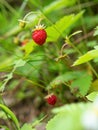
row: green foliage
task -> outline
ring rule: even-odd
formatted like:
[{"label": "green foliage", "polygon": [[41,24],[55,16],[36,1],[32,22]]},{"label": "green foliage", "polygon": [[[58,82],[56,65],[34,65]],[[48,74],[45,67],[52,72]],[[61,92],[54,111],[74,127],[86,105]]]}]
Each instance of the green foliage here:
[{"label": "green foliage", "polygon": [[79,71],[75,72],[73,71],[71,72],[71,71],[64,74],[60,75],[54,79],[53,79],[52,83],[51,81],[49,87],[48,85],[49,88],[54,87],[61,84],[65,83],[72,80],[76,79],[82,75],[82,72],[77,72]]},{"label": "green foliage", "polygon": [[98,97],[98,92],[97,91],[93,91],[93,92],[86,96],[88,100],[93,101]]},{"label": "green foliage", "polygon": [[14,67],[10,73],[5,76],[6,77],[3,84],[0,86],[0,91],[2,91],[3,92],[5,88],[6,85],[10,79],[12,79],[14,71],[19,67],[23,66],[23,65],[27,62],[21,59],[20,59],[16,61],[15,61],[14,65],[15,63]]},{"label": "green foliage", "polygon": [[81,64],[89,61],[96,58],[97,56],[98,58],[98,47],[95,47],[95,49],[87,52],[87,53],[79,57],[79,59],[74,62],[73,66],[80,65]]},{"label": "green foliage", "polygon": [[74,22],[75,22],[82,16],[84,11],[82,11],[76,15],[71,15],[65,16],[58,21],[53,25],[47,28],[46,30],[48,34],[47,42],[56,41],[59,37],[63,35],[63,32],[69,28],[70,26],[74,24]]},{"label": "green foliage", "polygon": [[[77,0],[72,0],[72,2],[69,2],[69,0],[64,1],[66,0],[58,0],[51,3],[49,3],[51,4],[43,8],[43,12],[42,9],[40,7],[41,6],[37,4],[40,2],[33,1],[32,3],[32,0],[28,1],[31,3],[29,4],[36,6],[38,8],[39,8],[41,9],[37,11],[36,11],[34,15],[32,15],[30,19],[32,19],[33,19],[33,23],[32,20],[31,21],[31,22],[27,24],[26,28],[29,28],[35,25],[36,21],[36,19],[37,21],[39,17],[43,17],[44,16],[45,18],[45,15],[49,15],[48,14],[53,12],[53,11],[61,9],[65,7],[73,5],[76,1]],[[18,26],[14,25],[16,26],[14,27],[9,31],[8,29],[8,32],[5,33],[5,36],[8,37],[16,34],[20,32],[21,31],[23,30]],[[2,36],[1,39],[2,41]],[[36,17],[35,15],[36,13]]]},{"label": "green foliage", "polygon": [[98,27],[97,25],[95,32],[94,31],[94,36],[97,36],[98,34]]},{"label": "green foliage", "polygon": [[35,45],[33,41],[29,41],[25,46],[24,45],[22,49],[25,51],[25,57],[24,55],[25,58],[29,56],[29,54],[33,51],[35,46],[36,46],[36,43]]},{"label": "green foliage", "polygon": [[12,65],[13,67],[14,57],[13,56],[11,57],[10,58],[3,61],[0,65],[0,72],[5,71],[6,71],[6,70],[11,68]]},{"label": "green foliage", "polygon": [[92,47],[92,48],[97,45],[97,41],[89,41],[87,44],[88,47]]},{"label": "green foliage", "polygon": [[0,128],[2,128],[6,130],[11,130],[7,127],[2,125],[0,125]]},{"label": "green foliage", "polygon": [[27,123],[29,124],[26,123],[22,126],[20,130],[36,130],[34,127],[40,123],[46,116],[41,119],[39,120],[36,120],[32,123]]},{"label": "green foliage", "polygon": [[7,114],[9,115],[9,118],[11,118],[18,130],[19,128],[19,123],[15,115],[9,108],[2,104],[0,104],[0,108]]},{"label": "green foliage", "polygon": [[[0,109],[1,107],[0,118],[7,122],[4,124],[14,123],[17,130],[36,130],[35,126],[45,119],[46,117],[38,121],[39,116],[34,123],[25,123],[23,126],[23,122],[17,120],[17,119],[13,112],[6,105],[3,105],[4,101],[2,100],[4,94],[4,99],[6,104],[6,96],[10,97],[10,93],[12,94],[11,97],[20,103],[23,99],[27,99],[28,97],[33,100],[28,100],[35,104],[34,108],[36,108],[38,112],[41,107],[41,111],[44,110],[46,111],[41,113],[48,113],[50,109],[44,102],[45,101],[44,97],[46,97],[48,93],[52,93],[56,94],[58,100],[56,106],[62,106],[53,109],[51,114],[55,114],[55,116],[51,115],[46,119],[53,118],[47,123],[46,130],[84,130],[83,125],[81,121],[82,116],[88,109],[93,107],[90,103],[83,103],[83,101],[87,99],[93,102],[98,94],[98,76],[97,72],[98,58],[98,49],[97,42],[98,28],[97,26],[93,37],[93,31],[98,22],[98,18],[96,10],[97,8],[97,0],[92,1],[88,0],[79,1],[75,0],[45,0],[47,1],[39,0],[27,0],[16,2],[13,0],[9,1],[3,0],[0,3],[0,22],[1,20],[0,28],[1,26],[0,35],[0,73],[0,96],[2,97],[0,101]],[[32,39],[32,32],[39,23],[40,19],[42,19],[40,24],[45,25],[45,29],[47,32],[47,36],[46,43],[41,46],[36,45]],[[26,26],[23,28],[20,27],[18,21],[20,19],[26,20]],[[11,129],[8,125],[4,126],[0,123],[0,128],[7,130]],[[88,62],[86,65],[76,66],[91,60],[93,60],[92,64]],[[23,46],[20,44],[27,39],[28,40],[27,44]],[[63,105],[68,103],[72,103],[73,104]],[[38,102],[34,99],[38,98]],[[82,103],[74,103],[82,101]],[[76,57],[79,59],[75,61]],[[22,127],[20,129],[20,123]],[[84,10],[86,10],[84,15]],[[93,51],[91,49],[94,47]],[[23,105],[21,103],[20,107]],[[15,104],[17,106],[15,101],[14,105]],[[27,18],[24,16],[28,16]],[[33,115],[32,118],[33,121]]]},{"label": "green foliage", "polygon": [[73,104],[64,106],[60,108],[55,108],[53,111],[57,113],[56,116],[49,121],[46,127],[46,130],[62,130],[60,129],[65,130],[83,130],[83,128],[81,124],[81,115],[89,106],[90,108],[90,104],[80,103],[78,104]]},{"label": "green foliage", "polygon": [[[75,71],[77,72],[72,71],[74,72],[68,72],[57,77],[51,82],[50,83],[48,87],[48,89],[51,89],[56,87],[60,85],[60,84],[64,84],[68,86],[71,90],[74,94],[74,90],[77,89],[77,94],[76,92],[77,96],[85,96],[88,92],[91,85],[92,80],[92,76],[84,72]],[[67,83],[70,81],[71,81],[71,84]]]},{"label": "green foliage", "polygon": [[77,79],[72,82],[71,86],[72,90],[74,89],[78,89],[76,90],[80,92],[78,93],[77,91],[78,96],[85,96],[88,92],[89,89],[91,85],[92,80],[92,76],[86,73],[85,73],[82,75]]},{"label": "green foliage", "polygon": [[34,127],[33,129],[31,124],[24,124],[21,128],[20,130],[37,130],[35,129]]}]

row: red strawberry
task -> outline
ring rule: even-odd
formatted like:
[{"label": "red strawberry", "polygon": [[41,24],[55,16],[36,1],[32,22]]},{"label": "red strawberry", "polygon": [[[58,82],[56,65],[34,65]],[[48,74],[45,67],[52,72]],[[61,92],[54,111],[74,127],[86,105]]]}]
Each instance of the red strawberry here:
[{"label": "red strawberry", "polygon": [[45,30],[43,29],[38,29],[34,30],[34,32],[32,34],[32,38],[35,42],[36,43],[39,45],[43,45],[45,43],[47,36],[47,34]]},{"label": "red strawberry", "polygon": [[57,97],[53,94],[51,94],[45,97],[45,98],[48,104],[52,105],[56,105],[55,104],[57,101]]},{"label": "red strawberry", "polygon": [[35,42],[35,43],[39,45],[43,45],[45,42],[47,37],[47,33],[44,28],[45,28],[43,24],[42,26],[40,23],[42,19],[40,19],[37,26],[36,27],[32,33],[32,38]]}]

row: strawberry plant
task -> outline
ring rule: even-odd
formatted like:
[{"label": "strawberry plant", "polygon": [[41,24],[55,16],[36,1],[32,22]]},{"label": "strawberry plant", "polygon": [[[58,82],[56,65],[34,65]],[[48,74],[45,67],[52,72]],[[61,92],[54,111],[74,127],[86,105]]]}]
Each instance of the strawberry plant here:
[{"label": "strawberry plant", "polygon": [[0,3],[0,59],[0,123],[0,129],[9,130],[44,130],[42,129],[51,130],[97,130],[98,128],[98,72],[97,68],[98,64],[98,47],[97,43],[98,29],[97,25],[98,23],[97,9],[98,1],[96,0],[92,1],[88,0],[79,1],[81,0],[53,0],[55,1],[49,0],[45,1],[35,0],[24,0],[16,1],[12,0],[10,1],[2,0]]}]

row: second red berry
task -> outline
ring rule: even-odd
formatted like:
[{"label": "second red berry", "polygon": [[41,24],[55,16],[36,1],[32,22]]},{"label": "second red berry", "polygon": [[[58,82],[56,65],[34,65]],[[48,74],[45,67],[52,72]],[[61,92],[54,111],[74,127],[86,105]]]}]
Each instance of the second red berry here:
[{"label": "second red berry", "polygon": [[47,103],[51,105],[55,105],[56,101],[57,103],[57,99],[56,95],[52,94],[51,94],[47,96],[46,95],[46,99]]}]

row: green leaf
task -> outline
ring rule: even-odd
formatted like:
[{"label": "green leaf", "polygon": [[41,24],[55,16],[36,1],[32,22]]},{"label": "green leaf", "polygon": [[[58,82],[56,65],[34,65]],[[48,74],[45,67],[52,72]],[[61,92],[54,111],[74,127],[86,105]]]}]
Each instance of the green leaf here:
[{"label": "green leaf", "polygon": [[[77,94],[79,97],[79,94],[81,94],[80,96],[85,96],[87,93],[91,85],[92,77],[91,75],[85,74],[81,76],[77,79],[72,82],[71,87],[73,91],[76,87],[79,92],[79,93],[78,95],[78,92]],[[84,85],[84,83],[85,83],[85,84]]]},{"label": "green leaf", "polygon": [[8,114],[14,123],[17,128],[18,130],[19,128],[19,123],[15,115],[14,114],[9,108],[2,104],[0,104],[0,108],[7,114]]},{"label": "green leaf", "polygon": [[85,54],[79,57],[79,59],[74,62],[73,66],[75,66],[81,64],[82,64],[89,61],[98,57],[98,48],[95,49],[97,50],[93,50],[89,51]]},{"label": "green leaf", "polygon": [[27,61],[25,61],[21,59],[18,60],[13,63],[15,64],[12,70],[9,74],[7,74],[3,84],[0,86],[0,91],[2,91],[3,92],[5,88],[6,85],[10,79],[12,79],[14,71],[19,67],[24,66],[26,62]]},{"label": "green leaf", "polygon": [[80,92],[76,94],[79,96],[85,96],[87,93],[91,85],[92,77],[92,76],[86,73],[84,74],[72,82],[71,86],[72,90],[76,89],[77,87],[77,90]]},{"label": "green leaf", "polygon": [[29,42],[24,46],[23,47],[22,49],[25,51],[25,57],[26,57],[35,49],[33,48],[37,45],[33,42],[33,40]]},{"label": "green leaf", "polygon": [[[53,11],[61,9],[65,7],[70,6],[74,4],[75,4],[76,0],[71,0],[71,2],[68,0],[58,0],[56,1],[52,1],[52,3],[47,6],[43,8],[43,13],[44,11],[45,15],[49,15],[48,14],[53,12]],[[12,29],[7,31],[5,34],[6,37],[9,37],[18,33],[23,30],[17,25],[18,26],[13,27]],[[33,17],[33,23],[31,19],[31,22],[27,24],[26,28],[31,28],[29,27],[35,26],[35,22],[40,18],[38,17],[42,17],[42,15],[39,10],[37,11],[36,12],[36,17]],[[35,5],[38,9],[38,5],[39,6],[37,2],[33,2],[32,1],[32,0],[29,1],[32,3],[34,4],[32,5]],[[1,40],[4,39],[2,36]]]},{"label": "green leaf", "polygon": [[[74,114],[61,113],[59,114],[49,122],[46,128],[46,130],[82,130],[82,126],[81,126],[78,113],[77,114],[75,113],[76,114],[72,113]],[[75,125],[76,124],[78,125]]]},{"label": "green leaf", "polygon": [[16,69],[17,68],[25,65],[26,61],[25,61],[21,59],[18,60],[13,63],[15,64],[14,68]]},{"label": "green leaf", "polygon": [[86,96],[88,100],[93,101],[97,98],[95,97],[98,97],[98,91],[96,92],[97,91],[93,92]]},{"label": "green leaf", "polygon": [[94,31],[94,36],[97,36],[98,34],[98,27],[97,25],[95,32]]},{"label": "green leaf", "polygon": [[[70,113],[74,111],[76,109],[80,110],[83,111],[85,110],[84,104],[86,107],[89,107],[90,103],[85,104],[81,102],[81,103],[76,104],[74,103],[73,103],[69,105],[69,104],[59,107],[53,109],[52,111],[55,115],[56,114],[63,112],[65,112],[68,113],[66,112]],[[78,108],[76,108],[76,107],[77,107]],[[78,112],[78,111],[77,110],[77,112]]]},{"label": "green leaf", "polygon": [[98,46],[94,46],[94,49],[98,50]]},{"label": "green leaf", "polygon": [[[0,128],[2,128],[5,130],[11,130],[7,127],[2,125],[0,125]],[[1,129],[1,130],[2,130],[3,129]]]},{"label": "green leaf", "polygon": [[30,124],[24,124],[21,128],[20,130],[37,130],[31,127],[33,126]]},{"label": "green leaf", "polygon": [[60,108],[53,109],[56,110],[56,111],[60,109],[60,112],[53,118],[49,121],[46,127],[46,130],[83,130],[81,123],[81,115],[86,109],[90,107],[90,104],[81,103],[75,104],[74,104],[63,106],[63,111],[62,109],[61,111],[62,107]]},{"label": "green leaf", "polygon": [[71,72],[66,72],[66,73],[58,76],[51,82],[50,83],[48,87],[49,88],[51,88],[61,84],[65,82],[67,82],[71,80],[76,79],[82,75],[83,73],[84,72],[75,71],[77,72],[71,71],[73,72],[69,71]]},{"label": "green leaf", "polygon": [[[67,28],[68,28],[71,22],[72,18],[73,20],[74,15],[68,15],[70,16],[65,16],[54,24],[54,25],[51,26],[46,29],[48,35],[47,42],[54,41],[56,41],[58,39],[61,34],[62,36],[62,32]],[[69,20],[70,22],[68,22]]]},{"label": "green leaf", "polygon": [[98,79],[95,79],[92,83],[90,90],[91,92],[96,91],[98,91]]},{"label": "green leaf", "polygon": [[97,45],[97,41],[91,40],[93,41],[88,41],[87,44],[88,47],[93,47]]},{"label": "green leaf", "polygon": [[65,16],[58,21],[53,25],[47,28],[46,30],[48,34],[47,42],[55,41],[61,36],[59,35],[63,35],[61,34],[72,25],[75,23],[73,22],[76,22],[82,15],[84,11],[82,11],[76,15],[71,15]]},{"label": "green leaf", "polygon": [[5,88],[5,87],[9,80],[13,77],[13,73],[12,72],[6,75],[6,80],[5,78],[4,82],[0,87],[0,91],[2,91],[3,92]]}]

